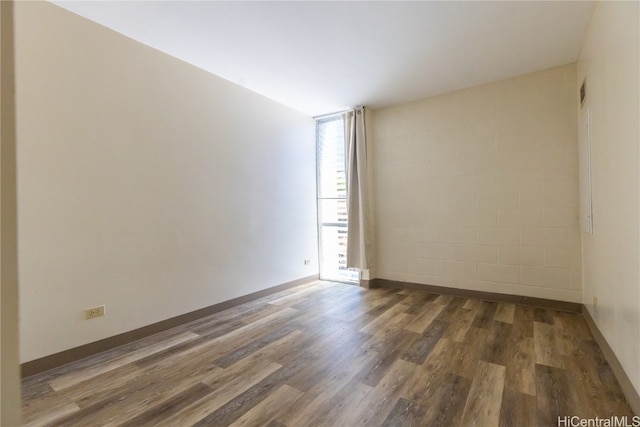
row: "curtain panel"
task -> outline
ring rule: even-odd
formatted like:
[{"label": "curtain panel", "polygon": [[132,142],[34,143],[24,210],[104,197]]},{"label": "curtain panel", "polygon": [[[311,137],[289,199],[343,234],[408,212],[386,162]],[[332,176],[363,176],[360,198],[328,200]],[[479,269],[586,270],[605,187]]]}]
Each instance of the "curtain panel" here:
[{"label": "curtain panel", "polygon": [[372,264],[372,255],[373,251],[370,231],[370,227],[367,158],[367,144],[365,128],[365,112],[363,106],[344,113],[346,157],[347,177],[347,203],[348,225],[347,258],[347,268],[358,268],[363,272],[369,269]]}]

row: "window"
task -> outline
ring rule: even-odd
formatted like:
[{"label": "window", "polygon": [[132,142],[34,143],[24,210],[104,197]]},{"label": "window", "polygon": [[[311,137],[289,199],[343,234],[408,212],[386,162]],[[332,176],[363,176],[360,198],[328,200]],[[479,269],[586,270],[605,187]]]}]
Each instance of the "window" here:
[{"label": "window", "polygon": [[320,274],[321,279],[345,282],[356,282],[358,278],[358,271],[346,268],[346,249],[348,233],[346,170],[344,131],[344,123],[342,115],[317,120],[316,125],[317,149],[317,181],[319,234]]}]

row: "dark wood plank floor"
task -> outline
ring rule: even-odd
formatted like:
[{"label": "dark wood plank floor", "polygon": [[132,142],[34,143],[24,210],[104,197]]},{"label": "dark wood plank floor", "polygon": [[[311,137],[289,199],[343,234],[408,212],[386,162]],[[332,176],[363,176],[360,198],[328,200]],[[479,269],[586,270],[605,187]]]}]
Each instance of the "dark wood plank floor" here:
[{"label": "dark wood plank floor", "polygon": [[25,425],[78,426],[291,426],[556,426],[558,416],[573,415],[588,418],[633,415],[609,367],[581,315],[510,304],[431,294],[413,290],[365,289],[343,284],[317,282],[275,294],[72,364],[23,380],[23,410]]}]

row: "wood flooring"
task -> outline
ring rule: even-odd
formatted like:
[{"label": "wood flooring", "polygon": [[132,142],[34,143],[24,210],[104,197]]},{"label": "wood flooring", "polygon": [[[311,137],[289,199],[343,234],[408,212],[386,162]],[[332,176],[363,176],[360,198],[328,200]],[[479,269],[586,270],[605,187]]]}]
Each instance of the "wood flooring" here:
[{"label": "wood flooring", "polygon": [[329,426],[557,426],[558,416],[603,417],[633,415],[610,369],[581,315],[518,305],[432,294],[414,290],[368,289],[339,283],[313,282],[242,305],[83,360],[23,380],[23,413],[25,426],[266,426],[270,427]]}]

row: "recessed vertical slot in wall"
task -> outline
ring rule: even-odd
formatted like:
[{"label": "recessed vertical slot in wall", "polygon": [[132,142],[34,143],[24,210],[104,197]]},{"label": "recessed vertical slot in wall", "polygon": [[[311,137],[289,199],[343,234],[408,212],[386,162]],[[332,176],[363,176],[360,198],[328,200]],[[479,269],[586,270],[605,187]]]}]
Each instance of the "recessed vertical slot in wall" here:
[{"label": "recessed vertical slot in wall", "polygon": [[591,158],[591,141],[590,118],[590,109],[586,97],[586,81],[581,85],[580,92],[580,116],[578,140],[579,170],[580,213],[580,218],[581,230],[586,233],[592,234],[593,230],[592,191]]}]

